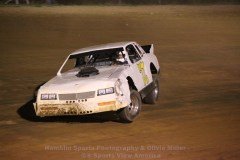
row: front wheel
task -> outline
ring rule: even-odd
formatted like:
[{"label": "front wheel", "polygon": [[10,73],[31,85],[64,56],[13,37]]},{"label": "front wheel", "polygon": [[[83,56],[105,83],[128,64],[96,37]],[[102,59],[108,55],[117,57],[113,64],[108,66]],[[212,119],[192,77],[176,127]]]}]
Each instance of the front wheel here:
[{"label": "front wheel", "polygon": [[119,116],[121,121],[130,123],[131,122],[133,121],[136,116],[140,113],[142,104],[140,94],[135,90],[131,90],[130,99],[131,97],[131,102],[128,106],[124,108],[119,111]]}]

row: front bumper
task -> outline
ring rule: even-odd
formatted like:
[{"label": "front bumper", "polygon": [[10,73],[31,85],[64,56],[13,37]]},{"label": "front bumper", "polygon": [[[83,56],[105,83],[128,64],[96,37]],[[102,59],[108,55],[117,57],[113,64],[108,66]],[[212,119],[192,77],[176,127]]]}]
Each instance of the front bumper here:
[{"label": "front bumper", "polygon": [[109,111],[115,111],[121,108],[123,108],[127,106],[129,104],[121,102],[117,100],[112,100],[110,101],[101,102],[97,103],[93,104],[94,103],[87,103],[77,102],[69,104],[70,103],[53,103],[45,104],[33,103],[36,115],[41,117],[50,116],[54,116],[73,115],[83,115],[97,113]]}]

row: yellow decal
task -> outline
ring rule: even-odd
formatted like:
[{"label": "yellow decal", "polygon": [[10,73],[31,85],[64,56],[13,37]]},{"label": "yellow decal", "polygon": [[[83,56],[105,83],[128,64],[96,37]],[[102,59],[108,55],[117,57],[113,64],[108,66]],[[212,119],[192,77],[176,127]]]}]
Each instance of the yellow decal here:
[{"label": "yellow decal", "polygon": [[139,72],[142,74],[142,78],[145,86],[146,85],[149,83],[149,80],[145,72],[144,63],[142,60],[141,62],[137,64]]},{"label": "yellow decal", "polygon": [[98,103],[98,106],[106,106],[110,105],[115,106],[116,101],[107,101],[109,102],[104,102]]}]

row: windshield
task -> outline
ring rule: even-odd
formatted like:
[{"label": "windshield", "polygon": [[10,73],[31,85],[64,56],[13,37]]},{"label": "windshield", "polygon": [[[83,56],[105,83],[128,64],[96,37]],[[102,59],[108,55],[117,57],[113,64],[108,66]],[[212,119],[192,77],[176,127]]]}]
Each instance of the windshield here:
[{"label": "windshield", "polygon": [[128,63],[127,62],[125,58],[125,55],[122,48],[116,48],[114,49],[109,49],[93,51],[82,53],[75,55],[70,56],[69,60],[70,59],[74,59],[76,60],[75,67],[79,67],[92,66],[96,67],[101,66],[121,65]]}]

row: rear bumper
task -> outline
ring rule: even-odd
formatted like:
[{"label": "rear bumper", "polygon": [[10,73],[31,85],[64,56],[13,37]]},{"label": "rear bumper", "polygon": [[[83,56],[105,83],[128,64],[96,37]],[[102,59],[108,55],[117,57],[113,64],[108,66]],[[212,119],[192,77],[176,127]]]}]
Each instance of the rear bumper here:
[{"label": "rear bumper", "polygon": [[117,111],[118,109],[126,107],[128,105],[127,103],[123,103],[116,100],[112,100],[112,101],[101,102],[96,104],[92,104],[76,103],[66,104],[68,103],[50,104],[42,104],[34,103],[34,108],[36,115],[41,117],[50,116],[54,116],[73,115],[83,115],[97,113],[109,111]]}]

